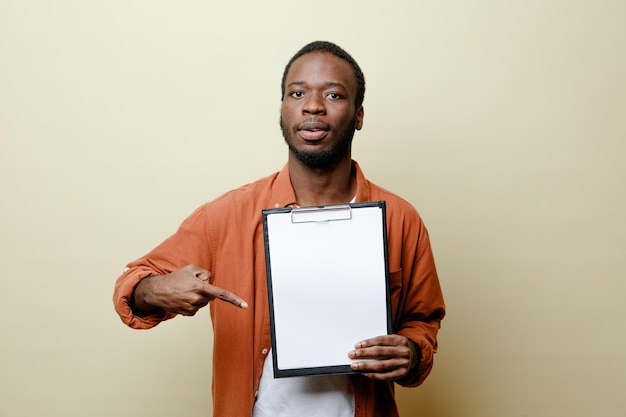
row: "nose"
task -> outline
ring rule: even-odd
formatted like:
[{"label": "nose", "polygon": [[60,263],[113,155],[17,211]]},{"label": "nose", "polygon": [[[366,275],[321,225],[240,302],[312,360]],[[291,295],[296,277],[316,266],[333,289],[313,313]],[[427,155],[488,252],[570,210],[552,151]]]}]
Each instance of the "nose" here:
[{"label": "nose", "polygon": [[313,95],[308,96],[304,103],[302,110],[304,114],[321,114],[325,113],[325,108],[323,98],[316,94],[311,94]]}]

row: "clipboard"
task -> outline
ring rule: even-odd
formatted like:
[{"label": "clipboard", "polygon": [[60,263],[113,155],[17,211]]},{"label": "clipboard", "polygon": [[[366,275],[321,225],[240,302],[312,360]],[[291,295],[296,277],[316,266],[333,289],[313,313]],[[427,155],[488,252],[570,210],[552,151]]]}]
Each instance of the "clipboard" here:
[{"label": "clipboard", "polygon": [[262,211],[265,248],[274,376],[278,378],[294,376],[357,373],[350,368],[351,359],[347,355],[358,341],[392,332],[388,264],[386,210],[385,201],[370,202],[316,207],[267,209]]}]

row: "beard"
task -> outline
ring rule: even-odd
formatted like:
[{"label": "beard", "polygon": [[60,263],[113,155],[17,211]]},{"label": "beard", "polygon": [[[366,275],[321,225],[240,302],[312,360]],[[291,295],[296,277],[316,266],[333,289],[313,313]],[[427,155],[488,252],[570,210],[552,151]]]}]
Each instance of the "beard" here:
[{"label": "beard", "polygon": [[295,131],[290,132],[287,126],[285,125],[281,115],[280,122],[281,130],[285,141],[291,151],[297,158],[301,162],[309,168],[320,169],[326,169],[334,167],[340,161],[350,154],[352,140],[356,129],[357,118],[356,115],[346,127],[346,128],[339,132],[339,139],[335,145],[330,149],[318,151],[306,151],[298,149],[291,143],[289,139],[290,133],[294,133]]}]

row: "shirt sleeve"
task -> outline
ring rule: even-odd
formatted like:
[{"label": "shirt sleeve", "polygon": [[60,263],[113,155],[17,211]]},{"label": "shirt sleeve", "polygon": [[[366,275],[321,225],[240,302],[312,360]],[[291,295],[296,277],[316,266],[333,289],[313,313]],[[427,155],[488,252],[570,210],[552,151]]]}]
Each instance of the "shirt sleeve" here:
[{"label": "shirt sleeve", "polygon": [[133,292],[137,284],[144,278],[151,276],[165,275],[187,265],[192,264],[211,271],[213,267],[211,253],[213,253],[208,211],[208,205],[203,205],[195,211],[183,222],[175,233],[143,257],[128,264],[124,272],[116,281],[113,298],[115,309],[123,322],[131,328],[146,329],[153,327],[165,320],[173,318],[175,314],[168,313],[163,311],[144,316],[135,315],[130,305]]},{"label": "shirt sleeve", "polygon": [[437,334],[440,327],[440,323],[445,314],[445,306],[427,230],[419,218],[415,223],[405,225],[403,252],[403,283],[404,289],[400,302],[400,312],[396,333],[405,336],[415,343],[420,350],[421,357],[419,365],[406,377],[396,382],[402,385],[413,387],[422,384],[432,369],[434,356],[437,350]]}]

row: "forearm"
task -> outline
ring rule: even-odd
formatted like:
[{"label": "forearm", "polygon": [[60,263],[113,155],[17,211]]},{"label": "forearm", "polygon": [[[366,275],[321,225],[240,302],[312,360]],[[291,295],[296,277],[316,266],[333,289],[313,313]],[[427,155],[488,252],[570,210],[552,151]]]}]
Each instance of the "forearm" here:
[{"label": "forearm", "polygon": [[129,302],[129,306],[135,316],[144,317],[157,312],[164,312],[156,306],[150,303],[150,299],[151,289],[150,291],[151,282],[154,278],[153,276],[149,276],[140,280],[135,287],[132,293]]},{"label": "forearm", "polygon": [[160,310],[154,310],[151,312],[143,311],[142,308],[136,310],[135,291],[137,286],[147,277],[162,273],[149,265],[144,263],[132,265],[117,279],[114,292],[113,299],[115,309],[123,322],[131,328],[140,329],[147,329],[156,326],[161,322],[175,316]]},{"label": "forearm", "polygon": [[418,369],[421,363],[422,357],[421,349],[411,339],[407,339],[409,347],[409,363],[408,370],[409,374],[413,373],[414,371]]},{"label": "forearm", "polygon": [[414,387],[421,385],[429,374],[432,368],[434,359],[434,355],[437,350],[437,333],[439,326],[439,321],[433,322],[414,322],[409,324],[411,325],[400,330],[397,332],[406,337],[409,341],[412,356],[409,367],[409,372],[407,376],[396,382],[403,386]]}]

